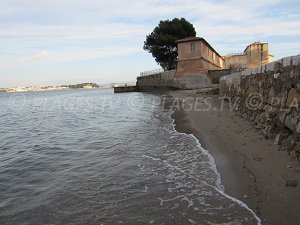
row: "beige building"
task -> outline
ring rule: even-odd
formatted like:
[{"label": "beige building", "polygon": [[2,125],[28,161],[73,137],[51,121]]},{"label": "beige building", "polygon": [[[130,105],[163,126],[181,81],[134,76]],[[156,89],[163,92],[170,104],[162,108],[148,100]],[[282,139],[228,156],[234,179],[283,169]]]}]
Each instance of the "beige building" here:
[{"label": "beige building", "polygon": [[225,64],[225,61],[221,55],[217,51],[213,49],[207,41],[203,38],[196,37],[187,38],[183,39],[177,41],[178,49],[178,62],[176,72],[176,76],[191,76],[207,72],[207,70],[215,70],[224,68]]},{"label": "beige building", "polygon": [[273,59],[273,55],[270,55],[269,52],[268,43],[265,43],[255,42],[247,46],[243,53],[237,54],[230,54],[222,57],[225,59],[225,68],[229,68],[231,64],[232,65],[236,65],[238,64],[244,67],[248,68],[252,68],[266,64],[272,61]]},{"label": "beige building", "polygon": [[269,54],[268,43],[255,42],[247,46],[243,53],[237,54],[233,54],[222,56],[203,38],[195,37],[192,37],[183,39],[177,41],[178,49],[178,62],[176,72],[176,76],[195,76],[205,74],[210,70],[218,70],[227,69],[233,66],[239,66],[249,68],[260,66],[268,63],[273,60],[273,56]]}]

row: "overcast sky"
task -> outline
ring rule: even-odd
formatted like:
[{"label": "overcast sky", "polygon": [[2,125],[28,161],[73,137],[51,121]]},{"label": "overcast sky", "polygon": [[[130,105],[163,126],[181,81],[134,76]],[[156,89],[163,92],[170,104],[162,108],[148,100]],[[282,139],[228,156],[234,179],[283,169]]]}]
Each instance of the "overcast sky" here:
[{"label": "overcast sky", "polygon": [[134,81],[141,71],[154,69],[158,67],[151,55],[142,49],[145,38],[161,20],[184,17],[194,25],[198,36],[203,37],[221,54],[242,52],[247,44],[256,41],[269,42],[270,53],[275,55],[276,59],[292,55],[300,54],[300,0],[253,0],[249,1],[237,0],[222,1],[194,0],[101,0],[0,0],[0,87],[35,85],[53,85],[83,82],[95,82],[101,84],[113,82],[123,82]]}]

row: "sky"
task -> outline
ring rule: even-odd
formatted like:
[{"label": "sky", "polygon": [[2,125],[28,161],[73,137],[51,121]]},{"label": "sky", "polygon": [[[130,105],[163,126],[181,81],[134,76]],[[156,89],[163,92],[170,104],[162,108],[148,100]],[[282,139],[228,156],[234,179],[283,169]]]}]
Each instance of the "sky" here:
[{"label": "sky", "polygon": [[277,59],[288,56],[300,54],[300,0],[253,0],[249,1],[235,0],[136,0],[0,0],[0,87],[26,86],[37,85],[53,85],[72,84],[84,82],[94,82],[100,84],[105,84],[113,82],[130,82],[135,81],[140,72],[159,68],[151,54],[143,50],[143,44],[147,35],[163,20],[183,17],[193,24],[199,37],[204,37],[220,54],[237,53],[242,52],[247,45],[255,41],[268,42],[270,52]]}]

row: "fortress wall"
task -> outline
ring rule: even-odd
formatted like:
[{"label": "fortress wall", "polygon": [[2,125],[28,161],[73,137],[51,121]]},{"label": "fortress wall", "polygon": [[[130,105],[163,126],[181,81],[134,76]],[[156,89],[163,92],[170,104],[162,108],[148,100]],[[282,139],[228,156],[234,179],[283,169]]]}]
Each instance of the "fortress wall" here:
[{"label": "fortress wall", "polygon": [[207,73],[199,74],[195,76],[175,77],[175,71],[166,71],[164,72],[146,76],[138,77],[137,80],[137,86],[140,91],[147,91],[155,89],[197,89],[211,87],[212,85],[211,79],[209,78]]},{"label": "fortress wall", "polygon": [[287,57],[256,68],[248,69],[242,72],[232,74],[225,76],[220,79],[220,94],[230,102],[234,109],[244,118],[251,121],[255,127],[261,131],[267,138],[273,138],[275,143],[281,146],[280,149],[295,153],[300,157],[300,111],[299,107],[300,101],[300,55]]}]

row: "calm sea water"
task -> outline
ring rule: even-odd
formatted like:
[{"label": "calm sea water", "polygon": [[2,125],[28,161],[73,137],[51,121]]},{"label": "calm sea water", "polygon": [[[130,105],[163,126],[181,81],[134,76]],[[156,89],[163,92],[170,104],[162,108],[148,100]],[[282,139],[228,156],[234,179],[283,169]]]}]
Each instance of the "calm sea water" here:
[{"label": "calm sea water", "polygon": [[14,224],[21,225],[32,224],[36,225],[59,224],[96,224],[110,225],[125,224],[132,225],[155,224],[175,225],[196,224],[259,224],[259,218],[243,203],[225,194],[212,157],[204,150],[193,136],[176,132],[171,117],[171,111],[160,107],[158,96],[140,93],[114,94],[110,88],[105,90],[91,90],[42,92],[11,94],[4,93],[0,95],[0,225]]}]

